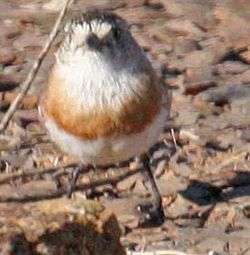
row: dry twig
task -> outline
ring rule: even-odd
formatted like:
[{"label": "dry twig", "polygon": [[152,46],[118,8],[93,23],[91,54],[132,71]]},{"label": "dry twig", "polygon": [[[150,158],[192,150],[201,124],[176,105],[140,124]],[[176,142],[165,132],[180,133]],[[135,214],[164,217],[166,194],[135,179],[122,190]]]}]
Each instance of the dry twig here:
[{"label": "dry twig", "polygon": [[53,42],[54,41],[59,30],[60,25],[65,15],[69,5],[72,1],[73,0],[66,0],[65,4],[58,17],[53,28],[45,45],[39,55],[37,60],[36,61],[33,65],[28,75],[22,85],[21,91],[20,92],[12,103],[8,110],[2,119],[0,123],[0,132],[3,132],[6,128],[8,124],[15,112],[17,108],[27,93],[39,69],[43,60],[47,54]]},{"label": "dry twig", "polygon": [[22,171],[20,171],[8,174],[1,174],[0,177],[0,185],[5,184],[7,184],[16,180],[16,179],[23,178],[31,178],[37,176],[42,176],[46,174],[57,174],[57,176],[61,176],[60,169],[64,169],[74,167],[78,166],[77,165],[77,163],[73,163],[71,164],[59,166],[43,169],[34,169]]},{"label": "dry twig", "polygon": [[[67,193],[67,187],[63,187],[59,189],[59,190],[50,186],[49,187],[43,186],[43,189],[39,185],[36,189],[36,182],[30,182],[30,191],[28,191],[27,187],[19,187],[18,192],[18,196],[12,195],[16,192],[12,192],[10,197],[3,196],[5,197],[0,197],[0,202],[25,202],[38,201],[46,199],[50,199],[59,197]],[[84,182],[80,181],[80,184],[76,185],[75,190],[85,190],[112,183],[115,184],[123,180],[129,176],[133,175],[137,173],[142,170],[140,168],[131,170],[125,167],[126,168],[114,169],[109,169],[106,171],[101,171],[98,173],[85,175],[87,180]],[[51,168],[42,171],[43,174],[55,170]],[[33,191],[36,190],[36,192]]]}]

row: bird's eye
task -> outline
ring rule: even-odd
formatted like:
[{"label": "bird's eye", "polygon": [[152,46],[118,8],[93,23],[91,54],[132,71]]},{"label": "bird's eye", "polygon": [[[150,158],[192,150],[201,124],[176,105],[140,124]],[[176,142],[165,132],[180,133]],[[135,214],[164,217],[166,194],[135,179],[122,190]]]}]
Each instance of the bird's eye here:
[{"label": "bird's eye", "polygon": [[119,40],[121,36],[121,30],[118,28],[114,28],[112,29],[113,37],[117,40]]}]

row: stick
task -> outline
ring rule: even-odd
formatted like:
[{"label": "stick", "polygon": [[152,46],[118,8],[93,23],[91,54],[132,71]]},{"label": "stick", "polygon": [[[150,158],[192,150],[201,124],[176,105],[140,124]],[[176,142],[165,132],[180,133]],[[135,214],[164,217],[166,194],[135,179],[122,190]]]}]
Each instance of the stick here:
[{"label": "stick", "polygon": [[57,172],[61,169],[65,169],[78,166],[77,165],[77,163],[72,163],[70,164],[53,167],[48,168],[44,169],[33,169],[22,171],[20,171],[8,174],[1,174],[0,177],[0,185],[10,183],[8,182],[14,181],[19,178],[32,178],[36,176],[42,176],[46,174],[58,174],[59,176],[63,173]]},{"label": "stick", "polygon": [[[67,188],[63,187],[60,189],[53,188],[55,185],[48,187],[43,186],[42,189],[38,185],[39,191],[34,192],[36,189],[35,182],[28,189],[27,185],[23,191],[21,187],[18,191],[18,197],[11,192],[10,197],[3,196],[2,197],[0,193],[0,203],[7,202],[30,202],[39,201],[47,199],[51,199],[60,197],[67,193]],[[86,190],[100,186],[112,183],[117,183],[132,175],[133,175],[141,171],[141,168],[131,170],[125,167],[120,169],[110,169],[106,171],[102,171],[97,174],[90,174],[86,176],[89,181],[82,182],[75,187],[75,191]]]},{"label": "stick", "polygon": [[41,51],[38,57],[38,58],[33,65],[28,75],[25,80],[22,84],[22,87],[20,92],[12,103],[8,110],[4,116],[0,123],[0,133],[4,131],[19,105],[22,100],[27,93],[40,67],[43,60],[47,54],[52,44],[55,39],[59,29],[59,27],[66,13],[68,7],[72,0],[66,0],[65,4],[60,13],[51,32],[47,41],[44,47]]}]

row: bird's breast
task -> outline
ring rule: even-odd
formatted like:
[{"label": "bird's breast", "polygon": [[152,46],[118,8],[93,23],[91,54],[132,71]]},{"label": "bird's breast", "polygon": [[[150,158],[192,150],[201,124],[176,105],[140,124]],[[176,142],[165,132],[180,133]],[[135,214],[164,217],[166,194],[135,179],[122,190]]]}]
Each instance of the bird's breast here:
[{"label": "bird's breast", "polygon": [[[75,84],[62,76],[57,71],[51,73],[48,84],[48,88],[43,105],[44,111],[47,117],[51,119],[62,129],[66,132],[82,139],[93,140],[98,138],[133,134],[142,132],[154,119],[160,110],[161,104],[161,93],[159,88],[155,83],[152,77],[144,74],[133,80],[126,80],[126,77],[121,77],[118,83],[113,77],[98,83],[92,83],[75,79],[79,87],[75,88]],[[78,74],[74,74],[76,78]]]}]

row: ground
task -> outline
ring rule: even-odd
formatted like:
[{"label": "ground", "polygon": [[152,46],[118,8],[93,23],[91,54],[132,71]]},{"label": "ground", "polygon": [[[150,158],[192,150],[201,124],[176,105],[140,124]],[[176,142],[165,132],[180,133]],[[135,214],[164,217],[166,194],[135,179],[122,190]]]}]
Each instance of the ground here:
[{"label": "ground", "polygon": [[[118,183],[115,188],[108,185],[98,187],[96,199],[117,216],[122,232],[121,242],[127,248],[138,251],[165,250],[169,249],[182,251],[192,254],[207,254],[210,250],[220,254],[250,254],[250,42],[250,4],[248,0],[206,0],[147,0],[97,0],[91,1],[78,0],[71,8],[70,15],[89,6],[93,6],[115,11],[130,23],[132,33],[150,57],[157,72],[162,75],[172,92],[173,96],[170,122],[166,125],[166,131],[162,136],[158,145],[153,156],[157,181],[163,196],[163,203],[167,220],[162,226],[142,228],[138,226],[138,217],[134,210],[135,205],[143,199],[147,199],[149,194],[143,183],[139,173],[129,176]],[[42,125],[37,120],[37,100],[46,83],[49,68],[53,63],[53,53],[60,40],[60,34],[52,49],[45,59],[32,87],[14,116],[4,135],[0,135],[0,176],[1,226],[6,224],[4,213],[17,210],[17,205],[28,206],[36,201],[65,196],[68,170],[60,166],[74,164],[75,160],[59,152],[51,142]],[[63,1],[15,0],[0,1],[0,117],[1,119],[20,89],[21,84],[48,37]],[[100,178],[105,182],[103,170],[97,170],[100,176],[93,180],[83,176],[79,183],[82,187],[87,182],[101,183]],[[114,178],[115,174],[126,175],[134,171],[131,163],[130,170],[126,167],[111,170],[110,178]],[[62,177],[62,188],[57,192],[53,179],[56,175]],[[82,197],[80,190],[73,199],[78,199]]]}]

